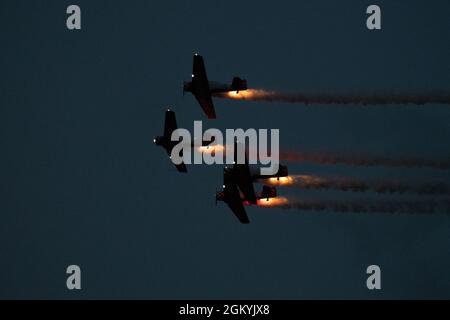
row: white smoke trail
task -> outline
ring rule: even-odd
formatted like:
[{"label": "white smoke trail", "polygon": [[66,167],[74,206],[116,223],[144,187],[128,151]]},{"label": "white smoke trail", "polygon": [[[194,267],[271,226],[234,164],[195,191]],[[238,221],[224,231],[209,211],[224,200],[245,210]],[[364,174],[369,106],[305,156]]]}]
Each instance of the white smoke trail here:
[{"label": "white smoke trail", "polygon": [[428,159],[417,157],[387,158],[387,157],[376,156],[361,154],[356,154],[350,155],[313,152],[293,151],[289,151],[287,152],[280,152],[280,160],[295,162],[306,162],[322,164],[334,164],[332,165],[340,164],[358,166],[380,166],[403,167],[428,167],[438,169],[450,169],[450,157],[441,159]]},{"label": "white smoke trail", "polygon": [[355,105],[406,105],[411,104],[415,105],[434,104],[450,104],[450,93],[444,92],[412,93],[385,93],[381,92],[367,93],[332,94],[330,93],[286,93],[262,89],[250,89],[237,92],[233,91],[214,94],[216,97],[241,100],[275,102],[311,104],[332,104]]},{"label": "white smoke trail", "polygon": [[[450,195],[450,186],[444,182],[429,182],[425,183],[421,182],[402,182],[391,180],[379,180],[363,179],[344,177],[327,177],[312,175],[289,175],[292,180],[288,180],[284,185],[290,184],[302,189],[334,189],[342,191],[364,192],[371,190],[379,193],[388,194],[397,193],[401,194],[406,193],[411,193],[423,195]],[[277,182],[274,180],[269,180],[268,183],[272,181]],[[280,184],[278,185],[282,185],[283,181],[282,179]]]},{"label": "white smoke trail", "polygon": [[438,201],[433,199],[417,201],[399,200],[369,200],[365,201],[361,200],[349,200],[345,201],[333,200],[296,199],[288,199],[288,200],[272,207],[277,207],[283,209],[290,209],[314,211],[329,211],[340,212],[363,213],[393,213],[416,214],[450,213],[450,200],[444,200]]}]

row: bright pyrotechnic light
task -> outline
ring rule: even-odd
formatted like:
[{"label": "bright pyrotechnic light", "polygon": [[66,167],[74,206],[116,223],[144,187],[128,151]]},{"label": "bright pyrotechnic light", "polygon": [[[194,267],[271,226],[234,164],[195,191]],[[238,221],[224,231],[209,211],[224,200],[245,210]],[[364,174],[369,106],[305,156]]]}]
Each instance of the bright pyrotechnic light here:
[{"label": "bright pyrotechnic light", "polygon": [[228,97],[233,98],[239,98],[239,92],[234,91],[230,91],[227,93]]},{"label": "bright pyrotechnic light", "polygon": [[248,92],[252,90],[242,90],[238,92],[236,91],[231,91],[227,92],[227,96],[228,98],[237,99],[244,99],[249,98],[251,94],[252,93]]},{"label": "bright pyrotechnic light", "polygon": [[267,183],[274,186],[282,186],[291,185],[294,183],[294,179],[292,177],[288,176],[286,177],[282,177],[276,178],[278,177],[273,177],[268,179]]},{"label": "bright pyrotechnic light", "polygon": [[201,146],[197,148],[198,152],[202,153],[206,153],[211,154],[214,152],[221,151],[223,152],[225,148],[223,145],[219,144],[215,145]]},{"label": "bright pyrotechnic light", "polygon": [[248,90],[234,91],[230,91],[225,94],[226,97],[232,99],[243,99],[241,100],[249,99],[247,100],[262,98],[272,94],[271,92],[268,92],[264,90],[258,89],[246,89]]},{"label": "bright pyrotechnic light", "polygon": [[259,199],[257,200],[257,204],[258,206],[267,207],[273,207],[280,206],[284,205],[288,203],[288,199],[283,197],[274,197],[276,198],[272,198],[266,199],[268,198]]}]

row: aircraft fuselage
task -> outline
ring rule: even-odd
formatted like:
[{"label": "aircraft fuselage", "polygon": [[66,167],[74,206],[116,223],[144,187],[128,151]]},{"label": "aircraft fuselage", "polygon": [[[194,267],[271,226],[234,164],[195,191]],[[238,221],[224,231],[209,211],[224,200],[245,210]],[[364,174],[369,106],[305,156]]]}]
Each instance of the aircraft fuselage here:
[{"label": "aircraft fuselage", "polygon": [[[209,81],[208,84],[209,91],[208,89],[209,94],[214,95],[216,95],[222,93],[232,92],[234,91],[238,93],[238,92],[243,90],[247,90],[247,86],[245,85],[235,85],[231,84],[231,85],[226,84],[213,81]],[[204,90],[204,88],[197,88],[193,82],[189,82],[185,82],[184,85],[183,91],[186,92],[190,92],[195,95],[202,94]]]}]

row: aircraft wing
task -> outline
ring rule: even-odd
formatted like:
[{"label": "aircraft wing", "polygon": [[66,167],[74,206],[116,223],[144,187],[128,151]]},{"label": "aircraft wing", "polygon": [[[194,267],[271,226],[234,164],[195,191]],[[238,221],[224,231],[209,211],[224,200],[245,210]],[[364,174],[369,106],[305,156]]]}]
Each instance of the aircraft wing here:
[{"label": "aircraft wing", "polygon": [[[186,164],[182,162],[181,164],[177,165],[174,164],[177,169],[179,172],[183,172],[183,173],[187,172],[187,168]],[[169,156],[169,160],[173,163],[171,159],[170,158],[172,150],[173,147],[170,147],[165,149],[167,153]]]},{"label": "aircraft wing", "polygon": [[236,183],[247,201],[252,204],[256,204],[257,202],[256,196],[253,184],[252,176],[251,175],[247,157],[245,152],[245,163],[239,165],[237,159],[238,148],[238,144],[235,140],[234,147],[234,159],[235,163],[233,166],[234,176]]},{"label": "aircraft wing", "polygon": [[229,207],[242,224],[247,224],[250,222],[242,202],[239,191],[236,185],[236,184],[231,183],[233,184],[227,184],[225,188],[225,191],[227,199],[228,199],[227,203]]},{"label": "aircraft wing", "polygon": [[[164,133],[164,137],[169,140],[171,139],[171,134],[172,136],[173,131],[177,129],[177,124],[175,115],[175,111],[167,110],[165,114]],[[171,153],[174,146],[177,142],[169,142],[169,144],[165,146],[165,149],[170,158],[171,154]],[[187,168],[185,164],[183,163],[182,163],[178,165],[175,165],[178,171],[181,172],[187,172]]]},{"label": "aircraft wing", "polygon": [[195,97],[209,119],[215,119],[216,117],[215,111],[212,99],[208,80],[204,63],[202,56],[196,54],[193,61],[192,84],[193,88],[194,88],[193,92]]},{"label": "aircraft wing", "polygon": [[209,119],[215,119],[216,115],[213,103],[211,96],[211,95],[208,91],[208,93],[203,95],[201,94],[196,94],[195,97],[198,102]]},{"label": "aircraft wing", "polygon": [[168,139],[170,140],[171,136],[173,131],[177,129],[177,125],[176,121],[175,112],[170,110],[167,110],[165,114],[164,132],[164,136]]},{"label": "aircraft wing", "polygon": [[187,168],[185,164],[184,163],[180,163],[182,164],[176,165],[175,166],[179,172],[183,172],[183,173],[187,172]]},{"label": "aircraft wing", "polygon": [[[174,164],[178,171],[183,173],[187,172],[187,168],[185,163],[183,161],[182,163],[177,165],[175,164]],[[169,147],[165,149],[167,153],[169,156],[169,160],[173,163],[171,159],[170,160],[172,150],[173,148],[173,144],[171,144],[170,147]],[[176,143],[175,141],[174,143]]]}]

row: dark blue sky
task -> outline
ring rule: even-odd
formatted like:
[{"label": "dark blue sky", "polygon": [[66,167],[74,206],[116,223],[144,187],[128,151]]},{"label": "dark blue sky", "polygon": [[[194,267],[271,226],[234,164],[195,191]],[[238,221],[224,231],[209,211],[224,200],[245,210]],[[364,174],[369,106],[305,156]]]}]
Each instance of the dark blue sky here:
[{"label": "dark blue sky", "polygon": [[[280,144],[288,149],[363,152],[389,156],[423,156],[449,159],[450,107],[437,105],[414,107],[368,107],[364,108],[216,100],[217,121],[207,121],[191,95],[182,96],[182,81],[190,78],[193,52],[204,55],[210,80],[229,81],[236,75],[246,78],[250,86],[298,92],[313,90],[335,91],[392,90],[399,91],[450,90],[450,3],[446,1],[375,1],[382,9],[382,31],[370,32],[365,28],[366,8],[373,1],[225,1],[221,2],[203,1],[9,1],[0,1],[0,290],[0,298],[450,298],[450,215],[422,215],[360,214],[248,208],[251,225],[240,225],[224,204],[214,205],[214,192],[222,186],[221,166],[190,166],[188,175],[178,175],[161,149],[152,144],[153,135],[162,134],[164,110],[169,104],[177,113],[178,125],[191,129],[195,120],[204,120],[204,127],[235,128],[280,128]],[[450,171],[395,168],[365,168],[298,164],[288,167],[292,173],[327,174],[450,180]],[[382,266],[382,291],[367,291],[365,269],[370,263]],[[66,7],[75,2],[82,10],[82,31],[68,31],[65,25]],[[82,291],[67,291],[65,268],[72,263],[82,268]],[[339,192],[314,192],[321,199],[347,197]],[[281,187],[278,192],[302,197],[310,194]]]}]

